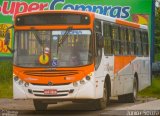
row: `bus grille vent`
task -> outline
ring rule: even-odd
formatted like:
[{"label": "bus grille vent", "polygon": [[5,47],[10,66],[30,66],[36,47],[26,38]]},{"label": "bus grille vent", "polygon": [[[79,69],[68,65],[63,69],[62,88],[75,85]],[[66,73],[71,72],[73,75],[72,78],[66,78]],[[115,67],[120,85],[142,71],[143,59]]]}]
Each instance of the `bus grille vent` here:
[{"label": "bus grille vent", "polygon": [[71,70],[73,71],[70,70],[62,70],[64,71],[58,70],[51,71],[49,70],[38,70],[34,71],[25,71],[24,74],[33,76],[37,76],[50,77],[64,76],[68,76],[78,74],[78,72],[76,71]]}]

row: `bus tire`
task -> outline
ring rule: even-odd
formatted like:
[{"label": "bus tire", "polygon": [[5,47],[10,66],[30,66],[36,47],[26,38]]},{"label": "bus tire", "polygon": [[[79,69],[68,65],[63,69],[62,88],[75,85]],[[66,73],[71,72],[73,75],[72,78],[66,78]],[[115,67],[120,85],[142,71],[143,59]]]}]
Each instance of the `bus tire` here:
[{"label": "bus tire", "polygon": [[101,99],[97,99],[94,103],[96,110],[98,110],[105,109],[108,103],[109,103],[109,99],[108,88],[106,84],[107,83],[104,83],[103,96]]},{"label": "bus tire", "polygon": [[47,105],[47,103],[43,103],[39,100],[33,100],[34,106],[36,111],[47,110],[48,103]]},{"label": "bus tire", "polygon": [[138,92],[138,81],[136,77],[135,76],[133,83],[133,93],[130,93],[128,97],[130,99],[128,101],[133,103],[134,102],[136,101]]},{"label": "bus tire", "polygon": [[138,90],[138,81],[136,77],[135,76],[133,83],[133,92],[128,94],[118,96],[118,100],[121,102],[125,102],[134,103],[136,101]]}]

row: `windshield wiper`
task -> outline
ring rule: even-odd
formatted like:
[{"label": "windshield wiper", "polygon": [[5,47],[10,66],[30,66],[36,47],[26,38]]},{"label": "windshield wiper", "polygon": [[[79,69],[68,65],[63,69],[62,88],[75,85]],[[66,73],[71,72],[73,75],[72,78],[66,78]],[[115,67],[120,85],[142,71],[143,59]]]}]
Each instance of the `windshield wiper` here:
[{"label": "windshield wiper", "polygon": [[32,29],[32,31],[39,44],[41,45],[42,48],[43,46],[43,52],[42,50],[43,54],[43,60],[45,60],[45,55],[44,50],[45,52],[44,47],[44,43],[40,38],[38,35],[40,34],[34,29]]},{"label": "windshield wiper", "polygon": [[58,39],[57,51],[57,55],[58,53],[59,47],[63,44],[66,39],[67,39],[68,35],[72,29],[72,27],[68,27],[65,32],[61,39]]},{"label": "windshield wiper", "polygon": [[39,36],[38,37],[38,32],[36,30],[32,29],[32,31],[39,44],[40,44],[42,47],[43,43]]}]

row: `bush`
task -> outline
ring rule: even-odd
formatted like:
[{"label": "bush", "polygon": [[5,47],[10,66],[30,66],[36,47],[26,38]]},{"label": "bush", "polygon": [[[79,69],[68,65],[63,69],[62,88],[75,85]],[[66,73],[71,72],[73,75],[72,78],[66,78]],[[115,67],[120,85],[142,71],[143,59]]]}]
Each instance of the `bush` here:
[{"label": "bush", "polygon": [[12,60],[10,60],[6,59],[8,60],[4,60],[2,61],[1,59],[0,64],[0,98],[12,98],[13,94],[13,90],[11,89],[13,89],[12,80],[12,75],[13,69]]},{"label": "bush", "polygon": [[0,82],[4,82],[12,80],[12,79],[13,65],[12,60],[3,60],[5,61],[0,61]]},{"label": "bush", "polygon": [[159,54],[155,54],[155,62],[160,61],[160,52]]}]

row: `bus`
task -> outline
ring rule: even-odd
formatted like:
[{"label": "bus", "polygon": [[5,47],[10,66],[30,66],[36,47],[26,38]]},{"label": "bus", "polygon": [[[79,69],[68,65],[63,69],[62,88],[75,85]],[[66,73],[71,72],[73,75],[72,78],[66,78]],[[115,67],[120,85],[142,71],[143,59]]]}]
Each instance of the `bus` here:
[{"label": "bus", "polygon": [[[60,10],[56,10],[52,11],[43,11],[28,13],[23,13],[16,16],[14,20],[14,45],[14,49],[8,48],[10,51],[14,51],[13,70],[13,95],[14,99],[32,99],[36,110],[46,110],[49,103],[50,104],[55,104],[59,102],[66,101],[92,103],[96,109],[105,109],[111,98],[116,97],[121,101],[130,102],[135,102],[137,96],[137,92],[143,89],[151,84],[149,40],[148,28],[147,26],[138,24],[120,19],[102,15],[96,13],[84,11]],[[10,37],[9,30],[6,35],[6,45],[8,44]]]}]

